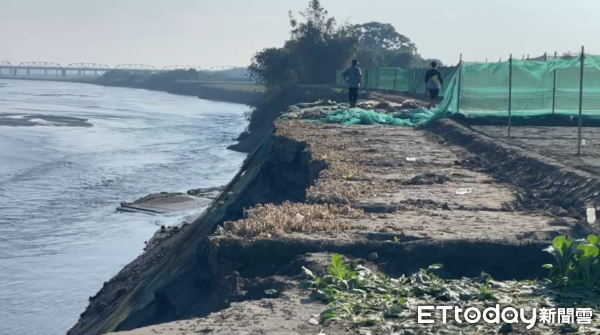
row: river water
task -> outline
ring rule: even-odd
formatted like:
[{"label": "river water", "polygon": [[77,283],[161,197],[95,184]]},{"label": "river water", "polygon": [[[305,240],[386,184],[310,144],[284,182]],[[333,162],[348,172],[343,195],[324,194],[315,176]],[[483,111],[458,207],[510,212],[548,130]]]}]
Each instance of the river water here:
[{"label": "river water", "polygon": [[[224,185],[237,171],[246,155],[225,150],[245,126],[243,114],[247,106],[215,102],[151,91],[57,82],[13,81],[0,79],[0,334],[23,335],[64,334],[77,320],[87,305],[88,297],[93,296],[107,280],[143,251],[144,244],[161,225],[179,223],[183,214],[164,216],[116,213],[115,209],[121,201],[131,201],[148,194],[164,191],[185,191],[192,188]],[[79,118],[65,121],[59,117]]]}]

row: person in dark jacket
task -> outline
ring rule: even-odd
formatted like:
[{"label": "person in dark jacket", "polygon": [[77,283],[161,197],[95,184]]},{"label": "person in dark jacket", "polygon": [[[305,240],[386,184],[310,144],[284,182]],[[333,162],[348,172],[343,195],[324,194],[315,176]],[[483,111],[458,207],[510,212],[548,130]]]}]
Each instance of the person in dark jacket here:
[{"label": "person in dark jacket", "polygon": [[437,62],[431,62],[431,69],[428,70],[425,75],[426,91],[428,91],[431,99],[431,101],[429,105],[429,109],[436,107],[436,100],[440,92],[440,90],[443,86],[443,81],[442,76],[440,72],[437,68]]}]

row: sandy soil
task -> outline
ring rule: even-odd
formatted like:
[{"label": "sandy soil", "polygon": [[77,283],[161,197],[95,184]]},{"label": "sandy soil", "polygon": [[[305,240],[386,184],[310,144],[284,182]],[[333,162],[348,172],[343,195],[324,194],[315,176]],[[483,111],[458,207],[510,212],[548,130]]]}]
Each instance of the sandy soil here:
[{"label": "sandy soil", "polygon": [[349,334],[349,329],[342,327],[315,325],[308,322],[312,319],[318,320],[321,312],[328,306],[316,301],[297,289],[293,289],[282,293],[278,299],[266,299],[237,303],[233,303],[231,307],[219,312],[213,313],[205,318],[186,320],[124,332],[114,333],[121,335],[144,335],[153,334],[176,335],[206,334],[239,335],[262,334],[284,335],[295,334],[307,334],[316,335],[323,331],[328,335]]}]

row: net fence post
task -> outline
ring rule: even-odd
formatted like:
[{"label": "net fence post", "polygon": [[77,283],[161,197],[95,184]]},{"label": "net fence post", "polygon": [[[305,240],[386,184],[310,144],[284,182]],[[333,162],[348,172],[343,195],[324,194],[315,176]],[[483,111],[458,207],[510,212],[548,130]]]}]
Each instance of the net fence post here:
[{"label": "net fence post", "polygon": [[509,91],[508,112],[508,136],[510,139],[511,135],[511,124],[512,104],[512,80],[513,68],[512,63],[513,65],[513,58],[511,53],[509,61]]},{"label": "net fence post", "polygon": [[580,155],[581,153],[581,148],[582,136],[581,132],[582,122],[582,112],[583,90],[583,86],[584,66],[585,60],[584,51],[584,47],[582,46],[580,58],[580,82],[579,103],[579,107],[578,130],[578,145],[577,154]]},{"label": "net fence post", "polygon": [[460,111],[460,105],[461,87],[461,83],[462,63],[462,54],[460,54],[460,56],[458,66],[458,78],[457,97],[457,107],[456,120],[458,120]]},{"label": "net fence post", "polygon": [[[556,93],[556,80],[557,76],[556,69],[557,71],[556,67],[553,72],[553,83],[552,102],[552,113],[551,118],[554,119],[555,115],[555,111]],[[557,52],[555,52],[554,58],[556,61],[557,53]]]},{"label": "net fence post", "polygon": [[398,68],[396,66],[395,76],[394,78],[393,91],[396,91],[396,84],[398,72]]}]

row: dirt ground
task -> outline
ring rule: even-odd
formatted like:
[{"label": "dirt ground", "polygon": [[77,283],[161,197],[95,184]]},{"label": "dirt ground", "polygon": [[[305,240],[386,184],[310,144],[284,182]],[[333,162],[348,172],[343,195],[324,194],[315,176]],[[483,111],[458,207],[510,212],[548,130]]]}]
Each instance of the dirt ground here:
[{"label": "dirt ground", "polygon": [[582,155],[577,155],[578,131],[577,127],[548,127],[544,126],[536,127],[526,126],[512,127],[511,132],[511,137],[508,139],[508,128],[496,126],[473,126],[472,129],[502,141],[509,144],[515,145],[552,158],[567,166],[575,168],[594,174],[600,173],[600,128],[596,127],[582,127],[582,139],[585,139],[585,144],[581,147],[582,151]]},{"label": "dirt ground", "polygon": [[[425,131],[407,128],[374,126],[353,127],[332,125],[295,125],[291,126],[278,125],[278,131],[294,138],[308,141],[312,151],[324,154],[330,162],[330,168],[322,173],[316,185],[308,191],[316,203],[329,202],[328,195],[335,194],[367,212],[377,212],[376,208],[398,208],[386,215],[370,214],[364,219],[351,220],[349,232],[336,234],[336,238],[356,239],[374,232],[388,232],[406,236],[410,239],[473,239],[522,240],[526,236],[535,236],[547,240],[559,233],[565,233],[575,224],[574,219],[561,219],[562,223],[556,224],[556,215],[549,213],[532,213],[532,208],[519,211],[513,210],[518,190],[514,185],[496,180],[494,176],[472,168],[465,162],[473,155],[461,147],[448,145],[441,139]],[[469,189],[472,193],[460,194],[461,189]]]},{"label": "dirt ground", "polygon": [[209,334],[230,335],[271,334],[276,335],[305,334],[316,335],[325,329],[327,335],[335,335],[348,334],[348,328],[331,326],[326,327],[309,323],[311,319],[318,320],[321,312],[328,307],[308,296],[296,288],[285,292],[277,299],[265,299],[235,303],[228,309],[214,313],[205,318],[179,321],[125,332],[114,333],[121,335],[148,335],[153,334],[176,335]]},{"label": "dirt ground", "polygon": [[[348,126],[286,121],[276,123],[276,137],[307,143],[310,156],[327,164],[314,185],[308,189],[305,203],[260,206],[246,211],[244,219],[225,223],[225,229],[219,229],[211,239],[221,268],[236,269],[244,276],[252,273],[262,278],[277,274],[277,266],[256,270],[276,259],[285,261],[285,255],[300,256],[310,248],[331,253],[334,249],[351,250],[374,263],[391,262],[383,268],[403,268],[401,264],[440,260],[449,271],[445,275],[457,277],[482,271],[525,279],[527,273],[538,273],[543,260],[541,248],[559,234],[578,235],[582,220],[566,206],[556,204],[561,194],[550,194],[540,201],[535,184],[522,189],[496,173],[492,163],[482,161],[462,147],[449,144],[441,137],[424,130],[385,126]],[[237,302],[204,318],[185,320],[119,333],[130,335],[167,334],[338,334],[357,333],[343,324],[322,326],[317,315],[328,307],[290,285],[278,299],[267,298]],[[550,150],[552,138],[544,137],[542,130],[522,128],[516,131],[514,141],[536,134],[541,139],[527,142],[533,148]],[[239,251],[227,254],[226,245],[237,247]],[[430,255],[417,250],[436,249]],[[506,272],[508,266],[515,267],[516,272]],[[495,128],[485,128],[492,135]],[[244,264],[248,259],[256,263]]]}]

